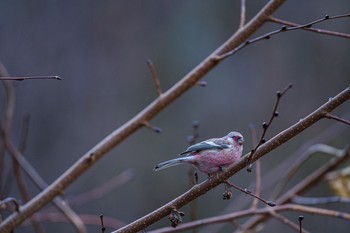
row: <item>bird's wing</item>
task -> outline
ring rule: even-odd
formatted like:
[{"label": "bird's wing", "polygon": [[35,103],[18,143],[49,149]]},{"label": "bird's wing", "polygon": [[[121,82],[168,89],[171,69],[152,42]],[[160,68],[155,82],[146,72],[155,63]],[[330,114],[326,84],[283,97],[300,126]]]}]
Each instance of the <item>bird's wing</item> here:
[{"label": "bird's wing", "polygon": [[229,146],[225,141],[219,140],[207,140],[193,145],[187,148],[187,150],[179,154],[180,155],[182,155],[197,151],[210,150],[221,150],[227,148],[229,148]]}]

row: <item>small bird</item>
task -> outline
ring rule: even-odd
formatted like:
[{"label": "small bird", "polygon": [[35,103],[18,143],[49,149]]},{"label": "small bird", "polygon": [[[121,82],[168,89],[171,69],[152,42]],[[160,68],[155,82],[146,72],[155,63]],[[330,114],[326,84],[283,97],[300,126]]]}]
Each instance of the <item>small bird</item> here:
[{"label": "small bird", "polygon": [[177,158],[160,163],[154,167],[154,171],[158,171],[170,167],[184,163],[188,163],[196,167],[200,171],[206,174],[210,177],[214,174],[220,171],[225,171],[227,166],[234,163],[239,161],[242,155],[244,138],[239,132],[233,132],[235,131],[229,133],[225,136],[221,138],[214,138],[203,141],[193,145],[187,148],[187,150],[178,155],[186,155],[186,156]]}]

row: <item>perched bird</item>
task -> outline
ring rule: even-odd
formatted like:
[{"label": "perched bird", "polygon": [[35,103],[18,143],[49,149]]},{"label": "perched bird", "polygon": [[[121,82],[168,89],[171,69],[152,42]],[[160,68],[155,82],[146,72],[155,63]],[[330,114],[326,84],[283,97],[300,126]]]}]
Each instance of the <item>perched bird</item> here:
[{"label": "perched bird", "polygon": [[206,140],[188,147],[186,151],[179,154],[187,156],[177,158],[167,161],[160,163],[154,167],[154,171],[161,170],[173,166],[184,163],[188,163],[194,166],[199,170],[204,173],[208,174],[210,176],[220,171],[225,171],[226,167],[231,164],[239,161],[242,155],[243,146],[244,138],[240,133],[236,132],[230,132],[225,136],[221,138],[214,138]]}]

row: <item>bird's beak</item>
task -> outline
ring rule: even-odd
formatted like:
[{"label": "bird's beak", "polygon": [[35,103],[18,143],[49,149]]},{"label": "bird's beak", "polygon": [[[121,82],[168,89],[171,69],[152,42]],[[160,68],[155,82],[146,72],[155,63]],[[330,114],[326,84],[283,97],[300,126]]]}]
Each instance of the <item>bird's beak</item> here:
[{"label": "bird's beak", "polygon": [[240,138],[236,141],[241,145],[242,145],[244,141],[244,139],[243,138]]}]

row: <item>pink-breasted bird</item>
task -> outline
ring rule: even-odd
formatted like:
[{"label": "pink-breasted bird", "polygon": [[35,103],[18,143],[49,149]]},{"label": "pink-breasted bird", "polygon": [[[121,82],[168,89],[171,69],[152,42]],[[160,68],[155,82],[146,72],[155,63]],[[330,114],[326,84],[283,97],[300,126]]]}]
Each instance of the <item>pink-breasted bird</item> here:
[{"label": "pink-breasted bird", "polygon": [[225,136],[221,138],[214,138],[203,141],[188,147],[186,151],[179,154],[187,156],[177,158],[160,163],[154,167],[154,171],[162,170],[166,168],[184,163],[188,163],[194,166],[199,170],[204,173],[208,174],[210,176],[220,171],[224,171],[228,165],[232,164],[239,161],[242,155],[244,138],[240,133],[236,132],[230,132]]}]

